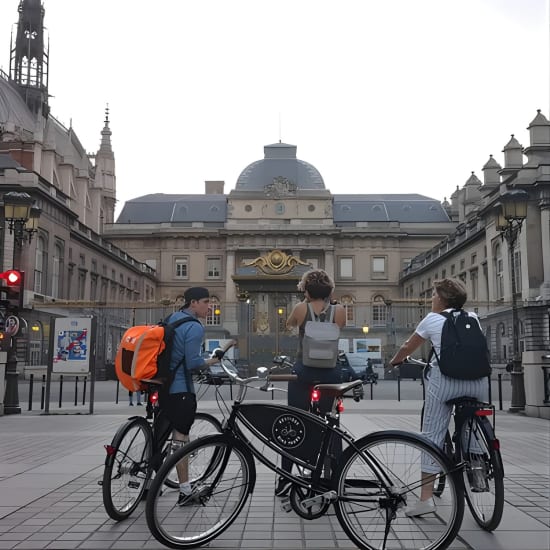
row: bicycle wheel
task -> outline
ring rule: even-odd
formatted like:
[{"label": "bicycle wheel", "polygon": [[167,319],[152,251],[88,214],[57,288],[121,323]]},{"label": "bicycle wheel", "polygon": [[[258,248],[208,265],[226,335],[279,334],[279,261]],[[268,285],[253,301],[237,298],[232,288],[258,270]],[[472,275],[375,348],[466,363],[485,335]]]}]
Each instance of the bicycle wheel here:
[{"label": "bicycle wheel", "polygon": [[465,421],[462,427],[460,442],[460,451],[462,459],[466,464],[463,473],[466,500],[473,516],[479,526],[488,531],[492,531],[499,525],[502,518],[504,503],[504,497],[503,468],[499,450],[494,448],[493,442],[495,438],[491,423],[484,417],[472,416]]},{"label": "bicycle wheel", "polygon": [[[452,440],[448,431],[446,435],[443,447],[443,453],[452,460],[453,453],[453,449]],[[434,496],[440,497],[444,490],[445,486],[445,476],[438,476],[434,485]]]},{"label": "bicycle wheel", "polygon": [[[189,436],[191,441],[207,435],[211,435],[221,433],[222,429],[221,423],[215,416],[205,413],[196,413],[194,422],[191,428]],[[179,488],[179,482],[175,468],[171,471],[171,474],[166,477],[165,484],[171,488]],[[171,452],[171,437],[169,437],[166,442],[162,454],[165,459]]]},{"label": "bicycle wheel", "polygon": [[151,474],[150,461],[152,454],[153,442],[151,428],[147,421],[143,418],[133,418],[123,425],[116,433],[111,444],[107,449],[108,453],[106,458],[102,484],[103,501],[106,512],[113,520],[120,521],[129,517],[136,508],[143,497],[148,480]]},{"label": "bicycle wheel", "polygon": [[[433,550],[446,547],[456,537],[462,521],[464,510],[464,498],[460,477],[446,457],[426,439],[415,434],[396,431],[384,431],[365,436],[346,449],[339,470],[333,480],[333,487],[337,494],[335,505],[337,517],[343,529],[352,541],[361,549],[375,550],[382,548],[386,550]],[[435,512],[421,517],[406,517],[404,507],[419,500],[422,483],[421,462],[424,458],[429,462],[431,471],[439,471],[446,484],[445,498],[437,499]]]},{"label": "bicycle wheel", "polygon": [[[230,526],[239,514],[253,490],[256,478],[254,462],[251,454],[247,447],[227,435],[222,434],[202,438],[189,443],[168,457],[151,485],[146,502],[146,518],[150,531],[159,542],[171,548],[193,548],[204,544],[218,536]],[[194,497],[183,506],[177,504],[179,491],[167,491],[164,486],[166,477],[179,464],[186,464]]]}]

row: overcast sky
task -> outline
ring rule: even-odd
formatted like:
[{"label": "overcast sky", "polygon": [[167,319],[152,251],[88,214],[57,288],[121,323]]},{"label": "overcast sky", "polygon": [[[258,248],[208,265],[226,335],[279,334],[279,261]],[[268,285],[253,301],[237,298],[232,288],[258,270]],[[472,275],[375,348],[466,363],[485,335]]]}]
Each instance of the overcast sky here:
[{"label": "overcast sky", "polygon": [[[550,119],[550,33],[549,0],[282,0],[43,0],[50,43],[49,93],[52,114],[68,127],[70,122],[87,151],[98,150],[106,102],[109,106],[117,171],[118,212],[126,200],[152,192],[177,193],[203,193],[205,180],[225,180],[225,192],[232,190],[242,169],[263,156],[263,145],[280,141],[297,145],[297,157],[316,166],[332,193],[420,193],[443,201],[474,172],[482,179],[481,169],[491,154],[503,165],[502,149],[513,133],[522,145],[528,145],[527,127],[539,108]],[[17,21],[19,0],[0,0],[0,66],[8,72],[11,25]]]}]

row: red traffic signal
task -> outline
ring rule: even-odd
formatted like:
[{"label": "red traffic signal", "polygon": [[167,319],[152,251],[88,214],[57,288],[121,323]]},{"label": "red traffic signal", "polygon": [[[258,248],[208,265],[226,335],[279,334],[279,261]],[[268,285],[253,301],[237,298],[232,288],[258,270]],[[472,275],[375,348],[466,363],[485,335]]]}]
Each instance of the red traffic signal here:
[{"label": "red traffic signal", "polygon": [[21,284],[22,275],[20,271],[16,270],[9,270],[0,274],[0,279],[6,280],[8,286],[16,286]]}]

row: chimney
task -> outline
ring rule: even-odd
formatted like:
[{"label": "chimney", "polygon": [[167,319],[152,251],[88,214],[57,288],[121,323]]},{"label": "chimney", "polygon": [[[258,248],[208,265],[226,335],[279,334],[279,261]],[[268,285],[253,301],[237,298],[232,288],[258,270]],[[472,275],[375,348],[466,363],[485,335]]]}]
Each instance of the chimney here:
[{"label": "chimney", "polygon": [[205,192],[207,195],[211,195],[216,194],[223,195],[224,193],[224,186],[225,182],[223,181],[205,181]]}]

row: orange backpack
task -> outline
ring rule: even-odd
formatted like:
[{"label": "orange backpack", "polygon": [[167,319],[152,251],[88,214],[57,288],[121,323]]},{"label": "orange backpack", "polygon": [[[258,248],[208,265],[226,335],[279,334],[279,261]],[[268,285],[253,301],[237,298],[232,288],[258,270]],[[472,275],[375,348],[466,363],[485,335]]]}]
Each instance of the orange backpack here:
[{"label": "orange backpack", "polygon": [[175,329],[185,322],[193,321],[199,322],[196,318],[188,316],[171,323],[162,321],[156,325],[140,325],[131,327],[124,333],[115,358],[115,372],[122,385],[130,391],[138,391],[146,389],[142,381],[152,379],[165,386],[172,381],[175,372],[171,372],[169,368],[174,334]]}]

